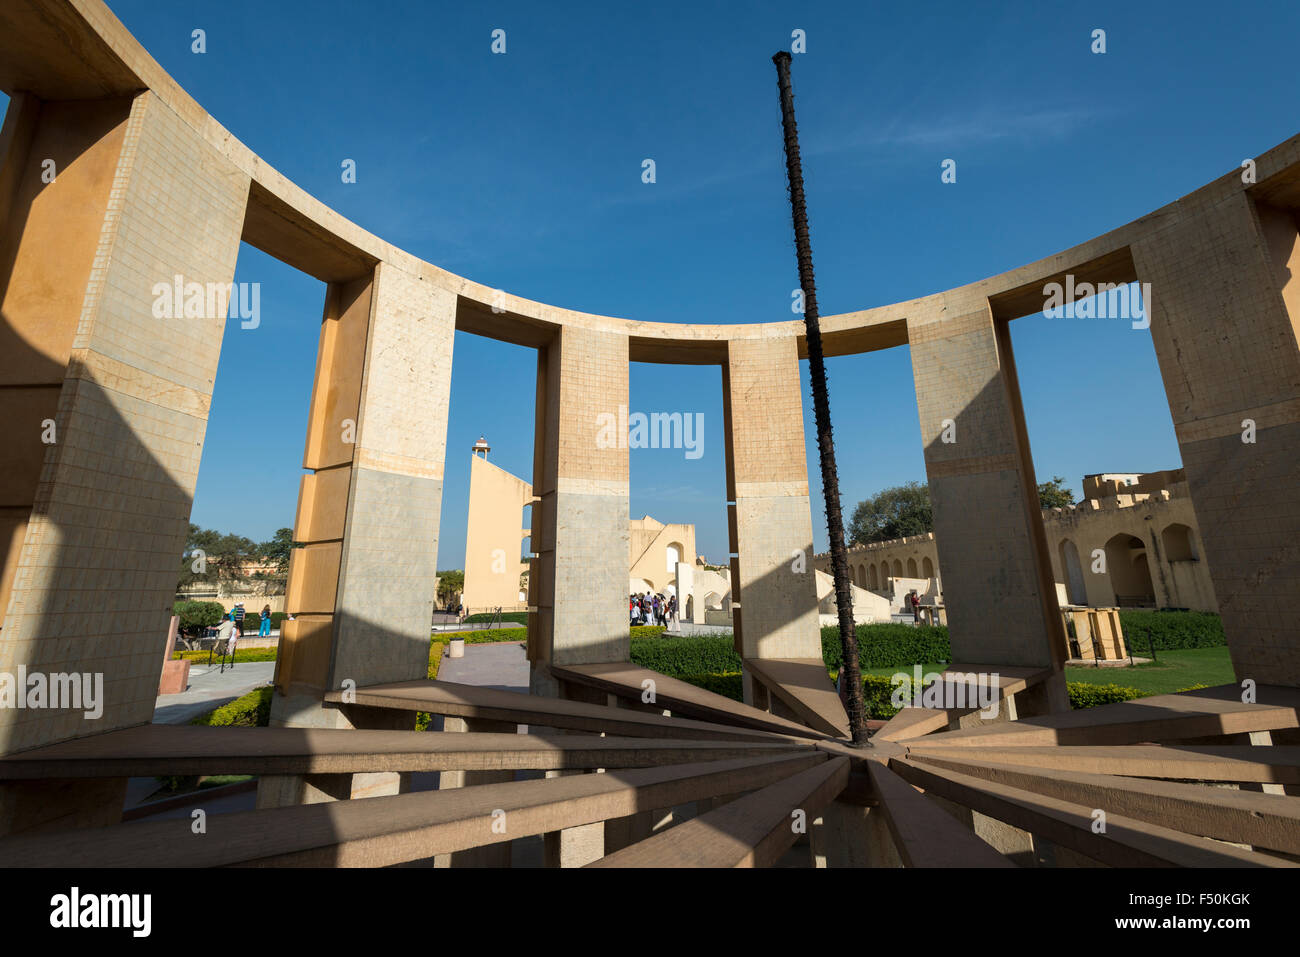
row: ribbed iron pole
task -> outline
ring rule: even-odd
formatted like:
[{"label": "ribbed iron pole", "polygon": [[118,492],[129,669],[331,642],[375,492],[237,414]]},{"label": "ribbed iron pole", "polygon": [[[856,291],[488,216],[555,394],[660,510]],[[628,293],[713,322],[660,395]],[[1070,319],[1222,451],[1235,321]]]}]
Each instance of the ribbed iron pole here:
[{"label": "ribbed iron pole", "polygon": [[783,51],[772,56],[778,75],[788,182],[801,288],[804,296],[804,318],[822,479],[843,658],[842,669],[848,692],[848,716],[854,744],[861,747],[870,747],[866,726],[848,566],[829,407],[828,392],[808,228],[802,172],[790,76],[791,53]]}]

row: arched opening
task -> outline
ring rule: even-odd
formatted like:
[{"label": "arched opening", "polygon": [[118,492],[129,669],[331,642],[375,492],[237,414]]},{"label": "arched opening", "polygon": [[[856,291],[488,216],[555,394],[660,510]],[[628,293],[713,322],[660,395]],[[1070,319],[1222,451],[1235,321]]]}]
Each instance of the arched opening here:
[{"label": "arched opening", "polygon": [[851,582],[855,585],[860,585],[860,570],[859,566],[851,566],[850,570],[851,572]]},{"label": "arched opening", "polygon": [[891,575],[889,567],[887,562],[882,561],[880,565],[880,577],[881,589],[888,590],[889,586],[889,582]]},{"label": "arched opening", "polygon": [[901,561],[897,559],[895,559],[892,564],[893,568],[893,577],[898,578],[903,577],[903,567]]},{"label": "arched opening", "polygon": [[877,568],[874,564],[869,566],[869,587],[871,590],[875,590],[879,588],[879,582]]},{"label": "arched opening", "polygon": [[684,553],[684,546],[679,542],[672,542],[666,548],[666,569],[670,574],[675,574],[677,564],[682,561],[682,557]]},{"label": "arched opening", "polygon": [[1196,561],[1200,558],[1195,547],[1191,528],[1185,524],[1175,523],[1166,527],[1161,533],[1161,540],[1166,560],[1170,562],[1183,561]]},{"label": "arched opening", "polygon": [[1125,533],[1114,535],[1106,544],[1105,551],[1107,572],[1115,597],[1116,604],[1121,607],[1144,606],[1153,606],[1155,602],[1154,593],[1145,544],[1141,538]]},{"label": "arched opening", "polygon": [[1086,605],[1087,601],[1086,589],[1081,565],[1076,545],[1070,539],[1063,539],[1058,546],[1059,558],[1065,581],[1067,596],[1071,604]]},{"label": "arched opening", "polygon": [[907,562],[907,577],[915,579],[919,577],[918,572],[918,567],[915,558],[909,558]]},{"label": "arched opening", "polygon": [[722,597],[720,594],[714,591],[710,591],[704,597],[705,610],[721,610],[723,606]]},{"label": "arched opening", "polygon": [[929,579],[933,579],[935,576],[933,563],[931,559],[928,557],[923,557],[921,567],[922,577]]}]

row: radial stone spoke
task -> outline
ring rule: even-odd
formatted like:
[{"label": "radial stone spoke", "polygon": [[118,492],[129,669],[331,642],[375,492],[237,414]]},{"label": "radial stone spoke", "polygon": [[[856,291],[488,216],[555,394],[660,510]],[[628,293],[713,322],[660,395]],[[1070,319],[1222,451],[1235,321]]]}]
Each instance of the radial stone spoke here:
[{"label": "radial stone spoke", "polygon": [[1300,727],[1300,718],[1292,704],[1248,704],[1215,696],[1196,697],[1191,694],[1157,696],[1074,711],[1034,717],[931,735],[929,742],[949,746],[1123,745],[1146,742],[1198,738]]},{"label": "radial stone spoke", "polygon": [[206,867],[239,864],[309,866],[388,866],[581,825],[767,785],[827,763],[825,755],[811,750],[788,756],[723,761],[505,783],[475,785],[447,790],[292,806],[208,817],[206,834],[193,835],[188,817],[0,839],[0,866],[165,867]]},{"label": "radial stone spoke", "polygon": [[1096,808],[1003,785],[977,777],[895,758],[889,764],[901,777],[933,794],[1046,839],[1105,864],[1121,866],[1248,867],[1297,866],[1287,861],[1213,841]]},{"label": "radial stone spoke", "polygon": [[1014,864],[882,763],[871,760],[868,764],[871,781],[877,792],[900,857],[906,867],[1014,867]]},{"label": "radial stone spoke", "polygon": [[804,822],[809,823],[846,788],[850,759],[839,757],[731,802],[722,807],[592,863],[590,867],[760,867],[773,865],[799,837],[793,825],[795,812],[802,811]]},{"label": "radial stone spoke", "polygon": [[[741,728],[728,725],[608,706],[438,680],[423,679],[360,688],[350,694],[352,705],[428,713],[462,718],[506,721],[536,727],[547,727],[635,736],[753,740],[764,740],[774,735],[790,737],[790,729]],[[344,703],[343,692],[336,691],[325,694],[325,701]],[[812,733],[797,726],[799,737],[807,737]],[[638,684],[636,691],[638,697],[643,691]]]},{"label": "radial stone spoke", "polygon": [[1300,746],[1273,746],[1225,745],[1219,746],[1163,745],[1039,747],[943,747],[930,745],[927,740],[907,743],[909,759],[924,762],[942,762],[956,769],[958,764],[969,766],[990,763],[1031,767],[1047,770],[1073,771],[1137,777],[1233,782],[1300,784]]},{"label": "radial stone spoke", "polygon": [[1065,771],[1040,770],[1021,766],[975,763],[927,757],[925,763],[982,779],[1154,823],[1179,822],[1179,829],[1186,833],[1300,854],[1300,798],[1192,784]]}]

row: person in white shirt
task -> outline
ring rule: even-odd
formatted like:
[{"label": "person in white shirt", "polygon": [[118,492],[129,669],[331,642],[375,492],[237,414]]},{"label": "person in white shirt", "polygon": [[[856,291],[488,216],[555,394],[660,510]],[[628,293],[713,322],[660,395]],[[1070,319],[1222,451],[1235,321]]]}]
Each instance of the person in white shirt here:
[{"label": "person in white shirt", "polygon": [[230,614],[226,614],[223,619],[218,628],[217,639],[219,646],[222,641],[226,642],[227,654],[231,657],[233,666],[233,657],[237,640],[235,629],[235,625]]}]

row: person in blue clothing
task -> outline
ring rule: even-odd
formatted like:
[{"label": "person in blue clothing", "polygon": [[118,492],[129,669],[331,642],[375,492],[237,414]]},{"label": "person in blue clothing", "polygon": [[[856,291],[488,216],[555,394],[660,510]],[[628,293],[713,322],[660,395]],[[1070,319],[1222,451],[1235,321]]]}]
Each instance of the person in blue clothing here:
[{"label": "person in blue clothing", "polygon": [[259,629],[259,637],[266,637],[270,636],[271,629],[272,613],[269,603],[263,607],[261,614],[261,619]]}]

